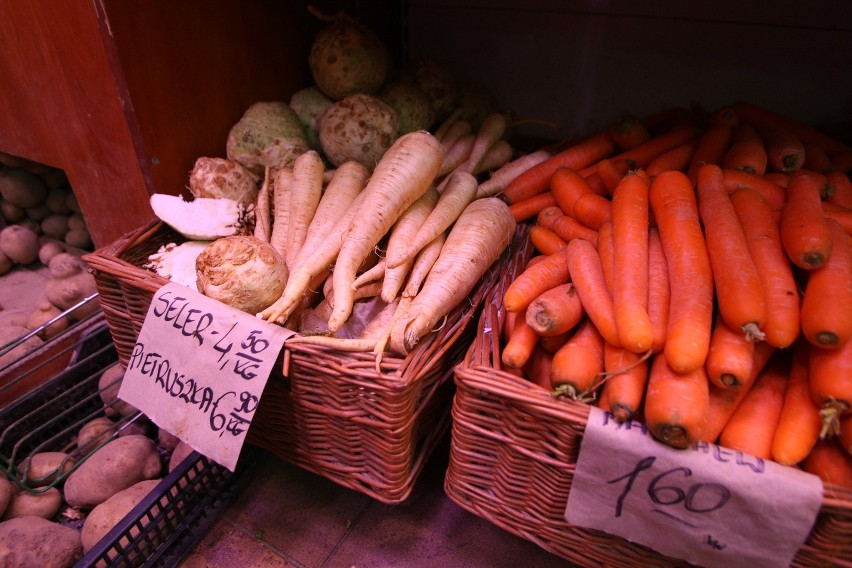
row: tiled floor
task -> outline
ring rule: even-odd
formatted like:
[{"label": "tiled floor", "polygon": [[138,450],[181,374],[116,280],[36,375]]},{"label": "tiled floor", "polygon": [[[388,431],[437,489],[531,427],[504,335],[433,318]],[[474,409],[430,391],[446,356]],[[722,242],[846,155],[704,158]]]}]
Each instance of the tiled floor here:
[{"label": "tiled floor", "polygon": [[466,511],[449,499],[443,491],[443,476],[448,462],[449,440],[447,435],[431,457],[408,500],[399,505],[387,505],[271,456],[260,464],[255,477],[183,562],[181,568],[233,566],[320,568],[513,568],[519,567],[566,568],[569,563],[532,543],[517,537]]}]

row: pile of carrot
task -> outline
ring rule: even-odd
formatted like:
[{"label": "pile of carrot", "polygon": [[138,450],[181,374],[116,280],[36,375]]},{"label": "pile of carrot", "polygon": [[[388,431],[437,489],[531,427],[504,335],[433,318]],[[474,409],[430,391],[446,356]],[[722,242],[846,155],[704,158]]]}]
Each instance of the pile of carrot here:
[{"label": "pile of carrot", "polygon": [[703,440],[809,471],[832,483],[852,488],[852,185],[852,148],[800,122],[753,103],[738,102],[707,113],[673,109],[644,118],[622,117],[605,129],[539,160],[506,183],[501,192],[517,221],[530,223],[530,238],[536,251],[525,270],[508,283],[503,300],[502,369],[526,378],[554,395],[598,405],[620,421],[640,420],[659,441],[679,449]]}]

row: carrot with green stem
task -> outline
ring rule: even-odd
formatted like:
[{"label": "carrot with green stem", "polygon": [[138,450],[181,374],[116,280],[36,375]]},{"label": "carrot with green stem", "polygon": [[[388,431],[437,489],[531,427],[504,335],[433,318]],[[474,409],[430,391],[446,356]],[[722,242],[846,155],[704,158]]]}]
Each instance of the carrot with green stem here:
[{"label": "carrot with green stem", "polygon": [[296,157],[293,163],[293,175],[290,194],[288,232],[287,255],[286,259],[289,266],[295,266],[296,259],[306,239],[308,228],[314,217],[323,193],[323,179],[324,164],[318,152],[314,150],[309,150]]},{"label": "carrot with green stem", "polygon": [[647,383],[650,364],[649,359],[649,353],[639,354],[624,348],[605,344],[604,349],[604,389],[607,393],[609,409],[618,423],[625,422],[635,418],[643,401]]},{"label": "carrot with green stem", "polygon": [[790,263],[781,243],[779,228],[771,209],[761,195],[753,189],[745,188],[733,191],[730,196],[735,212],[745,235],[748,248],[762,283],[767,309],[763,330],[765,341],[778,348],[786,348],[793,344],[800,332],[800,294]]},{"label": "carrot with green stem", "polygon": [[511,243],[517,226],[505,202],[498,198],[491,197],[476,200],[466,207],[454,224],[420,291],[414,298],[401,319],[395,324],[390,336],[390,347],[398,353],[409,353],[421,339],[430,333],[437,322],[463,301],[491,266]]},{"label": "carrot with green stem", "polygon": [[725,323],[721,316],[717,315],[713,331],[711,337],[710,346],[705,364],[708,376],[712,383],[720,388],[736,388],[746,382],[753,366],[755,343],[743,335],[740,330],[734,329]]},{"label": "carrot with green stem", "polygon": [[553,173],[560,168],[566,168],[576,170],[584,168],[614,153],[616,146],[609,132],[603,131],[556,153],[526,170],[513,179],[503,190],[504,197],[511,204],[522,200],[547,190]]},{"label": "carrot with green stem", "polygon": [[597,328],[605,340],[613,345],[621,345],[614,317],[613,302],[604,278],[600,257],[594,245],[583,239],[573,239],[565,248],[569,273],[585,312]]},{"label": "carrot with green stem", "polygon": [[652,212],[659,232],[666,259],[670,288],[670,301],[666,341],[664,351],[668,365],[677,372],[686,373],[704,367],[712,328],[714,296],[713,276],[706,244],[700,222],[697,203],[692,184],[684,172],[670,171],[658,175],[651,183],[649,195]]},{"label": "carrot with green stem", "polygon": [[811,396],[820,409],[823,422],[823,426],[821,434],[823,437],[836,435],[839,427],[839,420],[842,415],[852,413],[852,341],[848,341],[837,349],[827,349],[811,345],[809,352],[809,372]]},{"label": "carrot with green stem", "polygon": [[585,315],[583,307],[573,283],[563,283],[542,293],[531,302],[524,313],[528,325],[541,336],[551,336],[560,335],[572,329],[578,325]]},{"label": "carrot with green stem", "polygon": [[558,285],[569,281],[570,277],[567,259],[568,255],[567,247],[557,252],[546,256],[540,261],[525,268],[507,287],[504,293],[503,303],[505,308],[511,312],[524,312],[531,302],[542,293]]},{"label": "carrot with green stem", "polygon": [[766,172],[768,161],[767,152],[763,139],[753,127],[747,124],[740,124],[734,128],[731,144],[725,153],[721,162],[721,168],[739,170],[754,175],[762,175]]},{"label": "carrot with green stem", "polygon": [[553,356],[551,372],[551,385],[554,390],[554,394],[585,402],[589,402],[595,398],[593,392],[604,369],[604,340],[595,325],[589,318],[585,318],[577,327],[573,334]]},{"label": "carrot with green stem", "polygon": [[803,336],[814,345],[827,349],[837,349],[852,339],[852,261],[852,245],[849,237],[840,225],[829,218],[827,223],[831,232],[832,244],[831,253],[823,265],[807,273],[807,281],[801,305],[801,327]]},{"label": "carrot with green stem", "polygon": [[648,313],[653,333],[652,351],[657,354],[664,349],[666,341],[670,298],[670,282],[667,264],[659,232],[655,225],[649,228],[648,241]]},{"label": "carrot with green stem", "polygon": [[708,164],[701,167],[697,173],[698,210],[704,226],[706,247],[714,280],[718,308],[722,318],[730,328],[741,331],[750,340],[764,340],[763,330],[767,315],[767,306],[762,282],[749,249],[746,237],[724,183],[724,174],[718,165]]},{"label": "carrot with green stem", "polygon": [[706,164],[711,164],[719,166],[722,162],[725,154],[729,148],[733,137],[733,127],[726,124],[718,124],[711,126],[701,134],[686,173],[691,182],[696,183],[699,169]]},{"label": "carrot with green stem", "polygon": [[359,202],[353,220],[347,229],[335,263],[333,272],[335,296],[334,310],[329,320],[329,328],[335,332],[348,318],[352,310],[351,283],[355,280],[357,268],[371,252],[401,214],[429,188],[434,180],[443,158],[443,151],[440,143],[426,131],[415,131],[403,135],[397,139],[385,153],[376,166],[363,192],[364,196]]},{"label": "carrot with green stem", "polygon": [[614,319],[620,345],[635,353],[644,353],[653,347],[653,330],[648,311],[648,235],[650,219],[649,184],[644,177],[631,172],[623,178],[616,188],[612,198],[613,279],[612,298]]},{"label": "carrot with green stem", "polygon": [[[510,211],[517,222],[522,222],[534,218],[546,208],[557,206],[556,199],[552,192],[547,191],[521,201],[519,201],[510,205]],[[477,198],[484,196],[478,193]]]},{"label": "carrot with green stem", "polygon": [[664,444],[677,448],[685,448],[700,440],[706,425],[709,406],[709,382],[703,365],[687,372],[678,372],[670,366],[665,353],[658,353],[652,360],[649,372],[643,410],[644,420],[653,436]]},{"label": "carrot with green stem", "polygon": [[418,219],[417,224],[413,228],[413,232],[404,239],[400,239],[392,251],[389,245],[386,258],[388,268],[392,269],[412,260],[423,246],[427,244],[451,226],[462,212],[474,199],[478,185],[476,179],[472,174],[462,171],[457,171],[448,176],[448,182],[443,192],[437,195],[436,200],[426,216]]},{"label": "carrot with green stem", "polygon": [[476,197],[492,196],[501,193],[506,186],[514,179],[523,172],[550,157],[552,154],[543,148],[535,151],[524,154],[510,161],[491,173],[487,180],[483,181],[480,186]]},{"label": "carrot with green stem", "polygon": [[818,406],[814,402],[810,395],[808,368],[808,345],[800,340],[793,348],[788,381],[778,422],[771,446],[771,455],[773,460],[784,465],[794,465],[804,461],[819,439],[822,422]]},{"label": "carrot with green stem", "polygon": [[598,240],[598,232],[567,215],[557,206],[550,206],[542,209],[536,217],[537,224],[552,231],[568,243],[575,238],[582,238],[596,245]]},{"label": "carrot with green stem", "polygon": [[780,226],[780,234],[783,247],[793,264],[805,270],[812,270],[823,265],[831,253],[832,242],[831,233],[822,210],[820,193],[825,184],[825,176],[810,171],[800,171],[793,176],[787,189],[787,201],[781,215]]},{"label": "carrot with green stem", "polygon": [[270,323],[287,319],[308,291],[313,280],[327,271],[334,262],[341,245],[345,231],[353,217],[356,203],[361,198],[369,173],[363,165],[354,161],[348,161],[337,168],[320,201],[301,250],[291,270],[281,298],[257,315]]}]

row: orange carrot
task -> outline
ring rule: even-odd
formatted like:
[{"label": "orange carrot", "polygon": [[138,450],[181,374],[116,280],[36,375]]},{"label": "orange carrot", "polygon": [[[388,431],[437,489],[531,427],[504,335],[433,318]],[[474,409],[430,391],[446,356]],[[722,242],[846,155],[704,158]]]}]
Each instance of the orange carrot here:
[{"label": "orange carrot", "polygon": [[642,122],[636,117],[632,115],[624,115],[617,118],[612,125],[610,132],[613,139],[618,147],[625,150],[635,147],[651,138],[650,134]]},{"label": "orange carrot", "polygon": [[730,418],[721,433],[719,439],[719,445],[765,459],[771,459],[773,441],[780,417],[788,378],[789,365],[776,358],[760,373],[752,386]]},{"label": "orange carrot", "polygon": [[834,206],[828,202],[823,202],[822,206],[824,215],[827,219],[831,219],[840,225],[848,235],[852,235],[852,208],[847,208],[839,206]]},{"label": "orange carrot", "polygon": [[791,175],[783,172],[766,172],[763,176],[764,180],[771,182],[782,188],[786,189],[788,187]]},{"label": "orange carrot", "polygon": [[559,350],[573,334],[575,328],[572,329],[560,334],[549,336],[540,336],[539,343],[543,349],[552,354]]},{"label": "orange carrot", "polygon": [[706,428],[702,435],[700,440],[712,443],[716,441],[730,417],[739,405],[752,386],[758,375],[764,368],[775,352],[775,348],[765,342],[759,342],[754,345],[754,358],[750,373],[744,382],[735,388],[721,388],[711,383],[709,389],[710,403]]},{"label": "orange carrot", "polygon": [[724,322],[721,315],[717,315],[711,338],[709,351],[705,364],[709,379],[719,388],[736,388],[746,381],[751,371],[754,358],[754,342],[745,337],[740,331],[732,328]]},{"label": "orange carrot", "polygon": [[569,281],[570,277],[567,260],[567,247],[558,252],[548,255],[542,260],[528,267],[511,282],[504,293],[504,306],[509,311],[523,312],[530,303],[543,292],[555,286]]},{"label": "orange carrot", "polygon": [[650,177],[655,177],[664,171],[675,170],[686,172],[698,143],[697,139],[693,138],[661,154],[647,165],[646,171]]},{"label": "orange carrot", "polygon": [[536,217],[536,223],[541,226],[551,230],[567,242],[577,238],[582,238],[596,244],[598,238],[597,231],[586,226],[575,219],[567,215],[557,206],[543,208]]},{"label": "orange carrot", "polygon": [[553,354],[546,351],[538,344],[535,348],[532,354],[527,361],[523,368],[524,375],[534,384],[547,391],[552,391],[550,378],[553,358]]},{"label": "orange carrot", "polygon": [[721,163],[722,168],[739,170],[753,175],[763,175],[766,171],[768,158],[763,140],[754,128],[746,124],[740,124],[734,128],[732,142],[725,154]]},{"label": "orange carrot", "polygon": [[653,160],[668,151],[696,137],[696,131],[692,128],[677,128],[653,137],[642,143],[634,147],[610,157],[616,160],[625,160],[630,164],[632,169],[646,168]]},{"label": "orange carrot", "polygon": [[818,144],[831,154],[835,154],[850,150],[848,146],[829,136],[817,129],[762,106],[743,101],[738,101],[732,105],[740,117],[740,122],[747,123],[759,129],[765,126],[777,126],[787,129],[800,139],[803,144]]},{"label": "orange carrot", "polygon": [[825,173],[828,191],[824,200],[834,205],[848,208],[852,208],[852,182],[849,177],[845,172],[835,171]]},{"label": "orange carrot", "polygon": [[648,311],[648,240],[649,218],[649,183],[641,175],[627,174],[617,186],[612,199],[612,215],[613,269],[612,300],[614,317],[620,344],[634,353],[644,353],[653,346],[653,331]]},{"label": "orange carrot", "polygon": [[560,151],[548,158],[536,164],[513,179],[506,187],[503,192],[504,196],[510,204],[523,200],[546,190],[555,171],[560,168],[579,170],[615,153],[616,145],[608,131],[603,131]]},{"label": "orange carrot", "polygon": [[615,262],[614,253],[615,255],[612,236],[612,222],[605,222],[598,231],[598,241],[596,246],[601,262],[602,273],[609,292],[612,296],[613,291]]},{"label": "orange carrot", "polygon": [[546,192],[538,194],[527,199],[514,203],[510,205],[510,211],[517,222],[522,222],[534,218],[544,209],[552,206],[556,206],[556,199],[552,192],[546,190]]},{"label": "orange carrot", "polygon": [[825,183],[825,179],[823,175],[807,171],[801,171],[793,176],[787,189],[787,202],[782,212],[780,224],[780,232],[782,243],[787,254],[795,265],[806,270],[811,270],[822,266],[830,254],[832,245],[831,232],[822,211],[820,192]]},{"label": "orange carrot", "polygon": [[839,425],[838,441],[845,452],[852,455],[852,413],[841,417]]},{"label": "orange carrot", "polygon": [[714,294],[713,289],[713,278],[692,184],[684,173],[669,170],[654,178],[650,188],[650,204],[660,235],[667,263],[670,285],[670,303],[665,352],[668,366],[680,373],[686,373],[703,367],[708,352],[712,326]]},{"label": "orange carrot", "polygon": [[698,144],[694,152],[687,171],[687,176],[693,184],[696,182],[698,171],[702,165],[709,164],[720,165],[730,145],[733,135],[733,127],[726,124],[711,125],[699,138]]},{"label": "orange carrot", "polygon": [[852,338],[852,290],[852,249],[850,238],[839,224],[829,218],[827,222],[831,230],[832,240],[832,252],[822,266],[808,272],[806,285],[801,307],[801,325],[803,335],[813,344],[823,348],[837,349]]},{"label": "orange carrot", "polygon": [[583,239],[573,239],[565,248],[567,263],[571,281],[575,286],[584,310],[605,340],[613,345],[620,345],[614,318],[612,299],[605,282],[599,254],[594,245]]},{"label": "orange carrot", "polygon": [[604,349],[604,369],[606,374],[604,389],[607,393],[609,409],[618,422],[625,422],[634,418],[637,414],[642,402],[647,384],[649,367],[648,357],[635,353],[623,348],[605,344]]},{"label": "orange carrot", "polygon": [[778,225],[769,206],[759,193],[749,188],[742,188],[732,192],[730,198],[746,238],[749,250],[759,274],[765,295],[765,302],[768,307],[763,331],[767,342],[776,347],[785,348],[791,345],[800,333],[800,296],[790,263],[781,243]]},{"label": "orange carrot", "polygon": [[538,342],[539,336],[536,332],[529,327],[524,318],[519,316],[514,319],[511,331],[501,353],[501,360],[502,364],[509,368],[518,369],[522,368],[527,362],[531,356]]},{"label": "orange carrot", "polygon": [[833,170],[833,166],[829,157],[825,149],[815,143],[804,144],[805,158],[803,168],[825,174]]},{"label": "orange carrot", "polygon": [[726,125],[734,127],[739,126],[739,116],[734,108],[730,106],[724,106],[713,111],[710,118],[710,123],[713,125]]},{"label": "orange carrot", "polygon": [[583,176],[590,190],[595,194],[601,196],[609,196],[609,190],[603,179],[597,170],[598,163],[584,170]]},{"label": "orange carrot", "polygon": [[597,407],[606,412],[610,412],[609,397],[608,392],[607,383],[604,383],[599,390],[597,394],[597,400],[595,403]]},{"label": "orange carrot", "polygon": [[790,130],[779,125],[766,125],[758,129],[766,147],[767,159],[767,166],[769,170],[790,173],[802,169],[805,159],[805,150],[803,142]]},{"label": "orange carrot", "polygon": [[745,334],[748,339],[760,340],[764,338],[762,330],[766,319],[767,307],[762,283],[748,246],[744,232],[724,184],[724,175],[719,165],[707,164],[700,167],[697,174],[698,209],[704,226],[707,251],[712,269],[719,312],[728,326]]},{"label": "orange carrot", "polygon": [[811,396],[815,402],[820,407],[823,420],[823,437],[837,434],[839,423],[839,417],[852,411],[852,341],[848,341],[838,349],[826,349],[818,347],[812,345],[809,351],[809,373]]},{"label": "orange carrot", "polygon": [[621,178],[627,173],[630,168],[630,163],[626,160],[614,160],[606,158],[597,162],[597,173],[606,189],[608,194],[611,195]]},{"label": "orange carrot", "polygon": [[653,226],[649,229],[648,242],[649,251],[648,258],[648,313],[651,323],[654,337],[652,347],[653,353],[659,353],[664,349],[667,332],[670,296],[670,285],[667,264],[661,241],[657,227]]},{"label": "orange carrot", "polygon": [[581,321],[585,314],[582,304],[573,283],[565,283],[554,287],[540,294],[526,309],[525,316],[528,325],[541,336],[550,336],[559,335],[572,329]]},{"label": "orange carrot", "polygon": [[777,427],[772,443],[771,455],[773,460],[784,465],[792,465],[800,463],[811,451],[819,439],[822,422],[819,408],[811,398],[808,374],[808,347],[806,343],[800,342],[794,346],[786,391]]},{"label": "orange carrot", "polygon": [[839,153],[832,157],[832,168],[837,171],[848,173],[852,172],[852,149],[848,149],[840,153]]},{"label": "orange carrot", "polygon": [[567,168],[560,168],[556,170],[551,178],[550,187],[558,205],[566,215],[576,218],[574,207],[576,203],[582,196],[591,195],[596,195],[590,187],[585,178],[575,170]]},{"label": "orange carrot", "polygon": [[529,238],[536,250],[543,254],[552,254],[567,245],[567,242],[552,231],[539,225],[530,226],[529,233]]},{"label": "orange carrot", "polygon": [[802,463],[802,468],[807,472],[818,476],[824,483],[852,489],[852,457],[842,449],[835,439],[821,440],[817,443],[808,456]]},{"label": "orange carrot", "polygon": [[785,189],[772,181],[767,177],[750,174],[742,171],[730,169],[724,169],[725,184],[729,192],[745,187],[751,188],[760,193],[770,207],[774,210],[782,210],[787,200]]},{"label": "orange carrot", "polygon": [[558,351],[554,354],[551,372],[551,383],[556,392],[575,400],[588,401],[592,396],[591,392],[604,368],[603,352],[604,348],[604,340],[594,324],[589,318],[585,318],[578,326],[574,333]]},{"label": "orange carrot", "polygon": [[709,405],[709,381],[703,366],[683,373],[676,372],[668,363],[664,352],[654,356],[649,373],[643,412],[646,425],[655,438],[672,447],[684,448],[699,440],[706,425]]},{"label": "orange carrot", "polygon": [[608,222],[611,218],[611,201],[605,197],[595,194],[581,195],[574,204],[572,217],[591,229],[598,230],[603,223]]}]

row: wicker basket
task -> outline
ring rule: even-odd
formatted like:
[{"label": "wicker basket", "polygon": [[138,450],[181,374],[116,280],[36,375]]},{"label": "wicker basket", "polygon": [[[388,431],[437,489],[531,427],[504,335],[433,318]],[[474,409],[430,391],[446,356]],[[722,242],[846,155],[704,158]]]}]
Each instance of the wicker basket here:
[{"label": "wicker basket", "polygon": [[[601,531],[586,529],[568,524],[564,516],[578,454],[589,412],[585,404],[564,399],[556,399],[536,385],[500,370],[499,334],[505,315],[501,301],[506,286],[525,264],[532,251],[529,245],[508,265],[507,269],[484,306],[476,337],[463,361],[456,368],[456,392],[453,403],[450,459],[445,482],[445,491],[452,500],[467,510],[580,566],[684,566],[688,564],[661,555],[653,550]],[[835,486],[826,486],[821,511],[808,540],[795,557],[794,566],[852,566],[852,491]]]},{"label": "wicker basket", "polygon": [[[248,433],[247,442],[267,449],[289,462],[391,505],[406,500],[426,459],[449,425],[453,388],[452,367],[460,361],[475,334],[475,324],[482,302],[499,279],[500,266],[514,254],[511,247],[481,280],[469,299],[452,312],[440,330],[424,340],[406,357],[387,355],[382,360],[383,374],[377,374],[372,354],[356,354],[303,344],[286,343],[281,356],[289,372],[285,378],[278,364],[268,382]],[[163,244],[186,240],[163,223],[155,221],[84,257],[95,275],[102,306],[121,361],[125,366],[147,313],[153,294],[168,281],[141,266]]]}]

